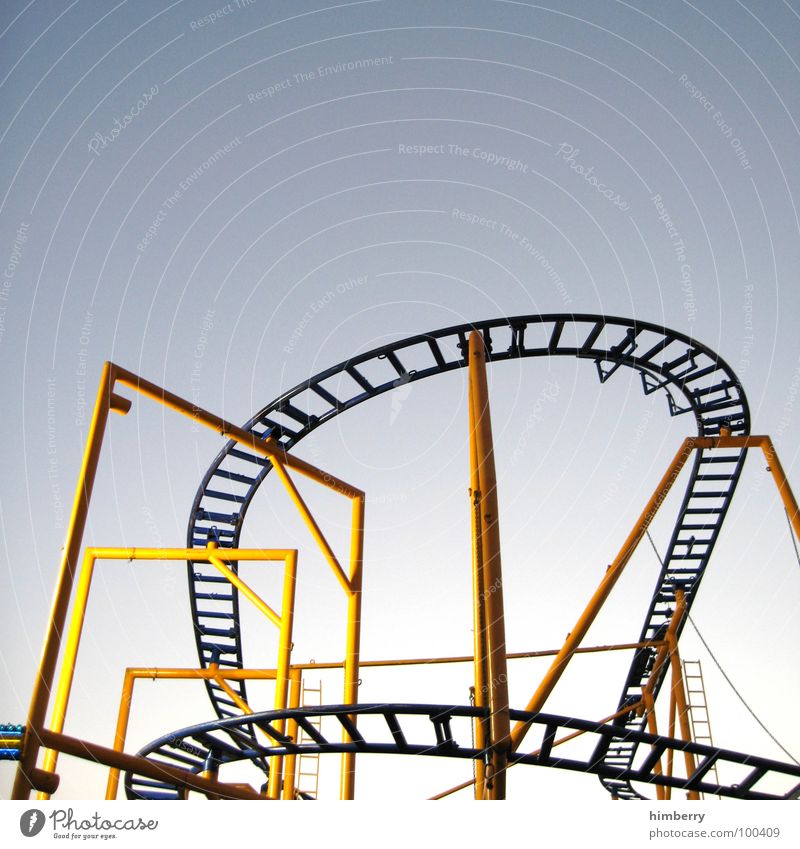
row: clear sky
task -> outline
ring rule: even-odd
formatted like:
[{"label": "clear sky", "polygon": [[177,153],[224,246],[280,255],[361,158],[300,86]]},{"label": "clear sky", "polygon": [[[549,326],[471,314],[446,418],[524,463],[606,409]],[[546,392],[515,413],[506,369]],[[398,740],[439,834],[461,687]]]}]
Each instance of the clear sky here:
[{"label": "clear sky", "polygon": [[[348,356],[414,333],[501,315],[574,311],[635,317],[688,333],[720,353],[738,374],[750,399],[754,433],[771,433],[796,491],[800,490],[799,185],[800,8],[796,2],[559,2],[366,0],[362,2],[51,2],[6,0],[0,8],[0,376],[2,387],[0,526],[4,612],[0,622],[0,721],[24,721],[93,399],[103,361],[110,360],[240,423],[278,394]],[[509,649],[554,648],[570,629],[692,422],[669,416],[663,396],[642,396],[637,376],[618,374],[602,388],[590,363],[534,361],[498,364],[490,373],[500,492]],[[366,659],[471,652],[466,375],[460,372],[402,388],[340,417],[300,445],[298,453],[368,492],[363,654]],[[784,515],[760,457],[750,458],[692,616],[747,703],[785,746],[800,758],[797,723],[800,572]],[[125,665],[191,666],[196,662],[183,565],[100,565],[67,730],[109,743]],[[131,415],[111,421],[85,542],[100,545],[183,545],[193,494],[222,441],[138,398]],[[343,651],[342,599],[272,477],[254,501],[244,532],[246,545],[301,548],[295,659],[339,660]],[[746,713],[689,627],[683,655],[703,661],[716,744],[783,759],[784,755]],[[552,710],[590,719],[613,713],[630,656],[579,661],[553,696]],[[134,706],[131,747],[213,714],[199,687],[142,683]],[[587,642],[631,641],[638,636],[659,565],[651,548],[641,549]],[[470,671],[365,672],[362,699],[467,703]],[[364,761],[360,792],[418,798],[468,777],[466,765]],[[509,795],[604,794],[595,779],[529,771],[510,780]],[[248,666],[274,664],[274,636],[247,610],[245,648]],[[103,775],[64,760],[64,796],[99,796]],[[528,660],[511,669],[511,704],[523,707],[544,667]],[[337,541],[344,541],[342,507],[305,489]],[[677,505],[670,499],[654,525],[654,542],[665,549]],[[255,569],[245,572],[267,596],[277,585]],[[340,683],[325,675],[325,702],[340,701]],[[0,796],[9,793],[13,767],[0,765]],[[272,695],[254,687],[254,703],[267,709]]]}]

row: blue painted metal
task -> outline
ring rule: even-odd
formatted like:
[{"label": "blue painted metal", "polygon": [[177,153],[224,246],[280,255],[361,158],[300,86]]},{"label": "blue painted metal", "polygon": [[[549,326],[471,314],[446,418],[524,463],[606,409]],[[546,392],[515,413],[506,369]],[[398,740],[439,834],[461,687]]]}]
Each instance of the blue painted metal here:
[{"label": "blue painted metal", "polygon": [[[381,703],[373,704],[325,706],[262,712],[244,717],[215,720],[179,730],[150,743],[137,754],[160,762],[199,772],[209,757],[221,764],[293,754],[326,754],[347,752],[475,759],[485,759],[488,751],[473,747],[470,726],[473,720],[488,717],[488,709],[471,706]],[[574,718],[511,709],[510,720],[530,723],[532,729],[544,727],[536,752],[513,752],[510,763],[563,769],[598,775],[602,780],[665,786],[740,799],[797,799],[800,795],[800,765],[785,763],[720,748]],[[553,744],[559,738],[575,732],[598,736],[608,750],[631,742],[651,749],[639,764],[614,766],[592,757],[561,756]],[[157,782],[129,773],[124,777],[128,799],[181,799],[179,788],[166,782]],[[655,764],[669,751],[675,756],[689,750],[695,757],[696,767],[688,778],[668,776],[655,771]],[[271,742],[256,742],[251,748],[232,746],[223,735],[240,730],[245,722],[257,725]],[[713,781],[711,767],[722,763],[747,768],[747,773],[735,783]],[[306,730],[311,742],[298,743],[277,731],[274,724],[290,717]],[[376,740],[368,736],[363,722],[357,731],[348,717],[382,716],[386,727]],[[325,735],[309,720],[325,716],[339,721],[334,734]],[[777,777],[786,788],[784,792],[756,787],[765,778],[769,782]],[[431,725],[426,734],[415,721],[402,728],[408,717],[427,717]],[[464,746],[457,741],[454,724],[463,719],[459,729],[468,740]],[[352,735],[352,742],[342,743],[342,728]],[[534,744],[526,742],[524,748],[530,750]]]},{"label": "blue painted metal", "polygon": [[13,742],[17,745],[5,745],[0,748],[0,760],[9,760],[16,761],[20,759],[25,730],[25,726],[20,724],[0,724],[0,735],[4,740],[6,744]]}]

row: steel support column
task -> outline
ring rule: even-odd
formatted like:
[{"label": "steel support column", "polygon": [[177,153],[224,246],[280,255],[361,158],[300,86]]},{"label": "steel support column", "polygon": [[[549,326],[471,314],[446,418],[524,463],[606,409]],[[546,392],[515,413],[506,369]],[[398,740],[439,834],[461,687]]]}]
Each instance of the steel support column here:
[{"label": "steel support column", "polygon": [[478,576],[473,578],[473,588],[480,590],[474,599],[475,619],[479,627],[485,622],[485,636],[476,632],[476,705],[482,687],[488,687],[485,698],[489,708],[490,749],[484,777],[485,786],[484,799],[505,799],[508,754],[510,749],[510,729],[502,579],[497,488],[486,371],[486,354],[483,339],[476,330],[469,336],[469,380],[471,476],[473,508],[473,563],[478,569]]}]

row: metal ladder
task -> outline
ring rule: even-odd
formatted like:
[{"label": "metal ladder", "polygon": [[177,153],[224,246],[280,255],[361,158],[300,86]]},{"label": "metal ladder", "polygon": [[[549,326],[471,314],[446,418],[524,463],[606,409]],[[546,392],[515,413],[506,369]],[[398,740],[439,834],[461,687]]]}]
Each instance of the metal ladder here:
[{"label": "metal ladder", "polygon": [[[305,753],[301,752],[297,759],[296,791],[297,797],[316,800],[318,796],[319,778],[319,753]],[[302,679],[301,707],[316,707],[322,705],[322,682],[318,681],[319,687],[308,687],[304,678]],[[313,740],[302,726],[298,730],[298,741],[300,745],[313,742]],[[322,715],[314,717],[309,717],[308,721],[321,735]],[[309,701],[307,694],[313,694],[315,701]]]},{"label": "metal ladder", "polygon": [[[687,698],[687,703],[694,742],[713,745],[709,714],[701,664],[700,660],[683,660],[683,672]],[[708,770],[713,776],[714,783],[719,784],[719,778],[716,763]]]}]

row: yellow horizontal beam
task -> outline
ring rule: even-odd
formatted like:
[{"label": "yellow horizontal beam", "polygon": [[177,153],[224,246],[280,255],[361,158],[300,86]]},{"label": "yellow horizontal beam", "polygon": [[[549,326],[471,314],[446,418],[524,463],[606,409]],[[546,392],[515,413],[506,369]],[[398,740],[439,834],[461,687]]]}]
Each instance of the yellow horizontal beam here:
[{"label": "yellow horizontal beam", "polygon": [[[453,663],[471,663],[475,660],[472,655],[458,656],[406,659],[372,660],[365,661],[361,660],[358,666],[365,667],[381,667],[442,664]],[[663,641],[646,641],[644,642],[608,645],[592,647],[580,647],[575,650],[575,654],[636,649],[644,647],[659,647],[663,645]],[[558,654],[559,649],[548,650],[507,653],[506,658],[510,660],[554,656]],[[301,670],[339,668],[343,666],[342,662],[309,662],[307,663],[293,663],[291,668]]]},{"label": "yellow horizontal beam", "polygon": [[265,441],[251,433],[206,410],[188,402],[179,396],[140,377],[115,364],[110,363],[111,379],[125,385],[139,393],[199,422],[223,436],[233,440],[270,460],[277,459],[285,465],[337,492],[350,498],[365,496],[362,491],[334,476],[288,453],[270,436]]},{"label": "yellow horizontal beam", "polygon": [[189,668],[149,668],[131,667],[126,670],[126,674],[133,678],[166,679],[192,679],[203,680],[221,678],[228,680],[274,680],[277,674],[275,669],[217,669],[205,668],[201,669]]},{"label": "yellow horizontal beam", "polygon": [[147,561],[168,560],[188,560],[198,562],[211,562],[211,556],[223,561],[258,561],[281,562],[297,551],[293,549],[243,549],[221,548],[160,548],[88,547],[85,551],[96,559],[111,560],[143,560]]}]

